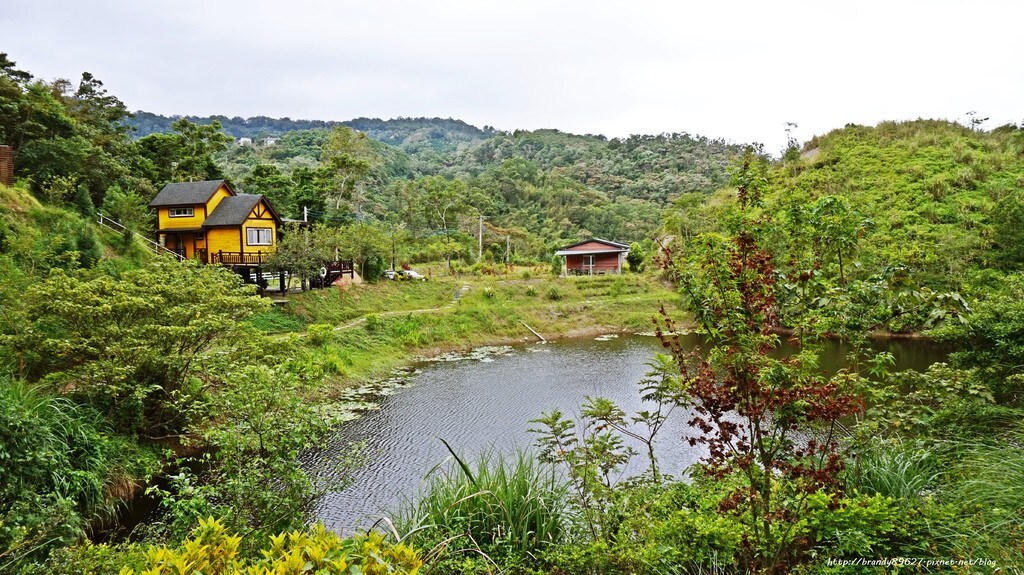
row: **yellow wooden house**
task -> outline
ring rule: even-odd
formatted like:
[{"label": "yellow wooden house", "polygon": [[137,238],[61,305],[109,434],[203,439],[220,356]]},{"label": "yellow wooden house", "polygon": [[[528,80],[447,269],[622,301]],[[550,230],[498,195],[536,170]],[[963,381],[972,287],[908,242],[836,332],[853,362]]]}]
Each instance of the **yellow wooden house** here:
[{"label": "yellow wooden house", "polygon": [[195,258],[207,263],[219,263],[231,266],[260,266],[276,249],[282,219],[263,195],[237,194],[225,180],[211,180],[207,181],[171,183],[166,185],[148,205],[157,211],[158,218],[157,239],[160,244],[186,258]]}]

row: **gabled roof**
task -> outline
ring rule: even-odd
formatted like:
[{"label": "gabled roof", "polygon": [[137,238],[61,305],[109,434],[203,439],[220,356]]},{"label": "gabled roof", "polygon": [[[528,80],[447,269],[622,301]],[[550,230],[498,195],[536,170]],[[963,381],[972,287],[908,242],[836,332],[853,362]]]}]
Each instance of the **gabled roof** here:
[{"label": "gabled roof", "polygon": [[[557,251],[555,255],[569,255],[587,253],[604,253],[629,252],[629,245],[596,238],[591,238],[565,247]],[[576,251],[572,249],[589,243],[599,243],[608,247],[604,249],[592,249]]]},{"label": "gabled roof", "polygon": [[212,213],[208,216],[203,225],[205,227],[237,226],[243,224],[258,203],[263,200],[275,221],[280,224],[282,220],[263,195],[243,194],[233,196],[222,199]]},{"label": "gabled roof", "polygon": [[206,181],[168,183],[149,204],[150,207],[176,206],[205,204],[223,184],[233,196],[235,192],[225,180],[210,180]]}]

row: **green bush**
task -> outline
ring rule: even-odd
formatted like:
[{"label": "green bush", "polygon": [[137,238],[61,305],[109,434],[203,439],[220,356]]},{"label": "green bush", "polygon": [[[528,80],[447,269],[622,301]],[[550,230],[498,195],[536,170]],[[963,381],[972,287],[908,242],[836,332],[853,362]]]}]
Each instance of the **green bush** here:
[{"label": "green bush", "polygon": [[561,275],[563,268],[563,260],[562,256],[553,256],[550,262],[550,273],[552,276],[557,277]]},{"label": "green bush", "polygon": [[380,330],[384,325],[384,320],[377,314],[370,314],[366,316],[365,327],[366,330],[371,333],[374,333]]},{"label": "green bush", "polygon": [[557,287],[551,287],[548,291],[546,295],[547,299],[553,301],[559,301],[563,299],[563,295],[560,290],[557,289]]},{"label": "green bush", "polygon": [[723,491],[715,485],[699,480],[694,484],[678,481],[661,484],[646,482],[627,482],[617,485],[613,495],[609,516],[617,518],[606,537],[597,539],[575,538],[550,549],[543,555],[542,562],[551,572],[559,573],[628,574],[693,573],[716,573],[718,568],[735,565],[737,551],[744,537],[743,526],[736,518],[718,512]]},{"label": "green bush", "polygon": [[120,575],[123,569],[142,571],[146,566],[146,546],[135,543],[125,543],[116,545],[104,544],[93,544],[87,541],[81,544],[60,548],[53,553],[45,564],[26,569],[23,575]]},{"label": "green bush", "polygon": [[307,331],[307,335],[311,344],[317,346],[322,346],[332,342],[336,339],[336,333],[332,325],[328,324],[313,324],[308,326]]},{"label": "green bush", "polygon": [[168,489],[150,488],[160,495],[161,506],[167,510],[164,522],[153,522],[152,529],[160,536],[178,541],[201,516],[216,515],[227,525],[240,532],[269,534],[295,528],[305,522],[323,491],[342,488],[347,454],[343,449],[333,453],[333,461],[325,464],[337,466],[322,478],[299,462],[299,454],[315,446],[335,422],[305,398],[317,389],[281,366],[248,365],[221,375],[221,389],[211,400],[211,410],[218,418],[203,429],[204,444],[210,449],[202,459],[191,461],[193,468],[202,467],[205,471],[199,477],[185,466],[174,476]]},{"label": "green bush", "polygon": [[240,555],[241,536],[232,535],[217,519],[201,520],[189,539],[179,547],[155,546],[146,551],[145,568],[137,570],[127,565],[120,575],[183,575],[187,574],[204,575],[272,575],[288,573],[315,573],[325,575],[339,575],[352,573],[410,575],[417,573],[423,563],[416,551],[403,543],[387,543],[379,532],[373,531],[352,538],[342,539],[319,524],[307,529],[293,531],[270,537],[259,551],[258,558],[250,559]]}]

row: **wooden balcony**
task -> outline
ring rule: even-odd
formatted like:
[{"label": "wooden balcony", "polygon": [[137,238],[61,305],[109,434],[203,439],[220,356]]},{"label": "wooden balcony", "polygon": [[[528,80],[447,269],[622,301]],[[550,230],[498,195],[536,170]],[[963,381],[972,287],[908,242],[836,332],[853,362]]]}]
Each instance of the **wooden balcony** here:
[{"label": "wooden balcony", "polygon": [[198,257],[205,262],[213,264],[222,264],[228,266],[260,266],[266,264],[274,252],[238,252],[218,251],[207,254],[205,250],[196,250],[201,252]]}]

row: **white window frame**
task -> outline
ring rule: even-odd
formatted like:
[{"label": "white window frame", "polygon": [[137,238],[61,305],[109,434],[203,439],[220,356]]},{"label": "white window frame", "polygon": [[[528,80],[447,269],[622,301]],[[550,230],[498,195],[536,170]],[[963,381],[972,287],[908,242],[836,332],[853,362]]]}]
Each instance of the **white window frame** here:
[{"label": "white window frame", "polygon": [[[262,228],[250,227],[246,229],[246,245],[251,246],[269,246],[273,244],[273,232],[272,228]],[[266,237],[265,241],[261,241],[261,236],[265,235]],[[261,232],[266,232],[265,234]]]},{"label": "white window frame", "polygon": [[595,256],[591,254],[582,256],[582,265],[585,267],[593,268],[595,260]]},{"label": "white window frame", "polygon": [[168,215],[170,218],[187,217],[194,217],[194,207],[172,207],[168,209]]}]

